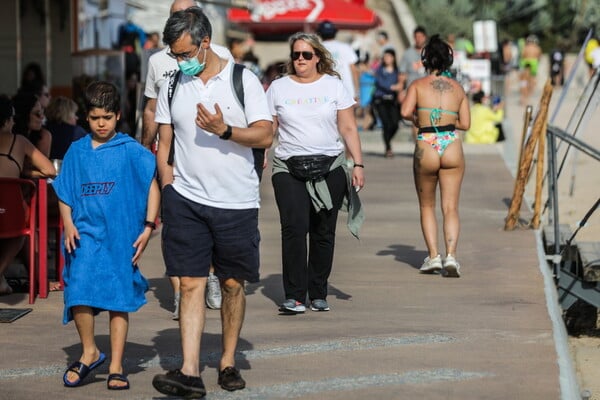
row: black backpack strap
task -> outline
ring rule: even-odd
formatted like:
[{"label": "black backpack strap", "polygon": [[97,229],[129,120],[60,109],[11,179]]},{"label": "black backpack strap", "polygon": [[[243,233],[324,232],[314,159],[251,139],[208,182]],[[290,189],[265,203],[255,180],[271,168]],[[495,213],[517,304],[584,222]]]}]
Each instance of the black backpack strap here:
[{"label": "black backpack strap", "polygon": [[243,84],[243,71],[245,67],[243,64],[234,63],[232,74],[232,84],[237,100],[242,109],[245,109],[245,96]]},{"label": "black backpack strap", "polygon": [[[169,111],[171,111],[172,100],[178,83],[181,75],[181,70],[178,69],[174,75],[169,79],[167,97],[168,95],[168,103]],[[173,165],[174,157],[174,148],[175,134],[174,125],[175,124],[171,123],[172,131],[172,138],[169,150],[168,160],[167,161],[168,165]]]},{"label": "black backpack strap", "polygon": [[[243,71],[246,67],[242,64],[235,63],[233,67],[232,76],[232,85],[238,102],[242,109],[245,109],[245,96],[243,84]],[[259,148],[254,148],[252,149],[254,161],[254,166],[260,181],[262,178],[263,166],[265,154],[265,149]]]}]

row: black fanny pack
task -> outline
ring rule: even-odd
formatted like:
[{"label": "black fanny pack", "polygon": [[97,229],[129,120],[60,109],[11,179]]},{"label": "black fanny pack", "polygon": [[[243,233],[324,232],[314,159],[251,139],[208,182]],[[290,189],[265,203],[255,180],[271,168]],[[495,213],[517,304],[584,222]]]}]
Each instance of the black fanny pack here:
[{"label": "black fanny pack", "polygon": [[293,156],[284,161],[291,175],[292,175],[298,179],[306,181],[311,180],[315,180],[326,176],[329,172],[331,166],[338,156],[314,155],[307,155],[305,156]]}]

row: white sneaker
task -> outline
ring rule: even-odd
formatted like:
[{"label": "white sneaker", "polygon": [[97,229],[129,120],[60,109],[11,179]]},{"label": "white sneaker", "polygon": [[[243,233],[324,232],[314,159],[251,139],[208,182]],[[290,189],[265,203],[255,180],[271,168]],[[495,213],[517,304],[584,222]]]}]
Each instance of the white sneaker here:
[{"label": "white sneaker", "polygon": [[456,278],[460,277],[460,266],[459,264],[453,256],[449,254],[444,260],[443,262],[443,266],[442,275],[445,277],[456,277]]},{"label": "white sneaker", "polygon": [[206,294],[205,299],[207,307],[211,309],[221,309],[222,296],[220,284],[218,277],[213,274],[214,273],[209,273],[207,281]]},{"label": "white sneaker", "polygon": [[438,253],[437,257],[431,258],[429,256],[425,258],[423,263],[419,270],[422,273],[427,274],[431,274],[436,272],[442,270],[442,262],[441,257]]},{"label": "white sneaker", "polygon": [[174,297],[174,303],[175,309],[172,315],[172,319],[175,320],[179,320],[179,307],[180,297],[180,293],[176,293]]}]

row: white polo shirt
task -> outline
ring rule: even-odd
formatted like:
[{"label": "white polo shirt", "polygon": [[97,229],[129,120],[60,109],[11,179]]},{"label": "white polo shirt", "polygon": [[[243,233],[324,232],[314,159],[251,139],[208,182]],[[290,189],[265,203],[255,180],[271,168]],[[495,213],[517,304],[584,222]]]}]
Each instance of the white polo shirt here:
[{"label": "white polo shirt", "polygon": [[219,104],[226,124],[237,127],[245,127],[254,122],[261,120],[272,121],[263,87],[257,77],[245,68],[242,75],[245,95],[245,110],[241,109],[233,90],[232,81],[233,62],[229,61],[221,72],[212,78],[205,84],[199,78],[182,74],[174,94],[170,113],[168,103],[168,90],[161,90],[158,97],[155,121],[160,124],[170,124],[173,120],[175,137],[174,150],[174,189],[185,198],[200,204],[227,209],[247,209],[259,207],[259,180],[255,170],[252,149],[229,140],[221,140],[219,136],[201,129],[195,123],[197,103],[201,103],[212,109],[215,103]]}]

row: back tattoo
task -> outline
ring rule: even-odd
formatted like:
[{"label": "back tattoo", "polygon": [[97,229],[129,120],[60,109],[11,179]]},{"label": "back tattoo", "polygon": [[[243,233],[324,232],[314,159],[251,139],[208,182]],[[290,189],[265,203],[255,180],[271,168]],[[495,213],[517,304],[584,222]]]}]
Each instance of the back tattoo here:
[{"label": "back tattoo", "polygon": [[443,79],[436,79],[431,82],[432,87],[436,90],[443,93],[444,92],[452,90],[452,86],[450,83]]}]

